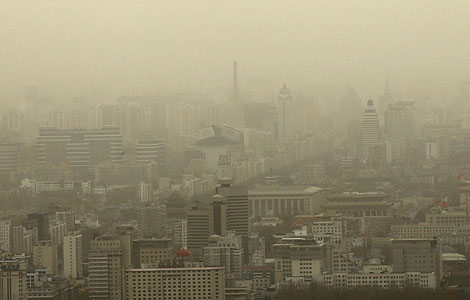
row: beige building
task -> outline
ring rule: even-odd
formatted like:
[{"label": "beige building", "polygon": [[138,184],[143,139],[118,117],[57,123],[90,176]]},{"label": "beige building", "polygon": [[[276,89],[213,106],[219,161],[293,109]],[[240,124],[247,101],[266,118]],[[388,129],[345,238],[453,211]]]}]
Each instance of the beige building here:
[{"label": "beige building", "polygon": [[146,239],[144,240],[134,240],[131,247],[132,251],[131,258],[131,264],[135,267],[140,268],[150,264],[157,264],[162,261],[167,260],[174,257],[175,251],[173,245],[173,240],[169,239]]},{"label": "beige building", "polygon": [[11,229],[12,229],[10,220],[0,220],[0,250],[7,251],[5,252],[10,252],[11,250]]},{"label": "beige building", "polygon": [[446,213],[430,214],[426,214],[425,221],[427,224],[432,225],[456,225],[460,226],[461,225],[465,225],[470,223],[466,213],[462,212],[457,212],[453,213]]},{"label": "beige building", "polygon": [[439,283],[443,275],[442,269],[441,246],[437,240],[433,239],[394,239],[392,242],[392,251],[393,271],[397,273],[411,272],[432,273],[436,274]]},{"label": "beige building", "polygon": [[82,260],[82,234],[72,234],[64,237],[63,249],[64,271],[64,276],[67,278],[72,278],[74,279],[82,277],[83,273]]},{"label": "beige building", "polygon": [[323,201],[323,190],[320,188],[312,186],[259,186],[248,192],[249,213],[250,217],[264,217],[272,213],[275,216],[293,216],[299,214],[306,214],[308,215],[320,212],[320,206]]},{"label": "beige building", "polygon": [[120,239],[112,236],[102,236],[91,242],[91,250],[89,254],[89,298],[97,300],[122,300],[123,292],[122,282],[123,268],[123,252]]},{"label": "beige building", "polygon": [[220,299],[225,299],[224,290],[225,288],[224,267],[175,267],[173,268],[135,269],[126,269],[125,274],[126,300],[143,300],[154,299],[177,300],[204,300],[209,299],[213,300]]},{"label": "beige building", "polygon": [[26,283],[27,265],[23,260],[19,260],[15,258],[7,258],[3,259],[0,259],[0,300],[27,300],[27,287]]},{"label": "beige building", "polygon": [[49,274],[58,275],[59,270],[58,269],[58,250],[57,245],[53,244],[49,239],[45,241],[38,241],[37,245],[33,246],[33,265],[37,267],[42,267],[48,269]]},{"label": "beige building", "polygon": [[437,237],[441,237],[455,233],[455,225],[433,225],[425,223],[421,224],[396,225],[391,225],[391,230],[392,236],[396,238],[400,238],[431,239]]}]

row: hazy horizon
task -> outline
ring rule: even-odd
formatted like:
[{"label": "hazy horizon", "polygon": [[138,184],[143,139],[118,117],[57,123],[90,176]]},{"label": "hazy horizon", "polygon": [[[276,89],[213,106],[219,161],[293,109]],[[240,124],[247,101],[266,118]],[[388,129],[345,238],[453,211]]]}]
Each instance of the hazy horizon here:
[{"label": "hazy horizon", "polygon": [[362,99],[378,97],[383,91],[386,71],[390,76],[390,85],[394,91],[406,97],[429,90],[445,100],[453,95],[459,82],[468,80],[470,41],[468,33],[470,5],[469,1],[390,1],[386,2],[350,1],[297,1],[293,2],[273,1],[44,1],[4,1],[0,16],[0,43],[3,53],[0,59],[0,102],[10,107],[30,85],[56,100],[83,97],[100,101],[110,101],[121,95],[152,94],[162,90],[179,90],[222,97],[231,89],[232,61],[239,61],[239,78],[242,89],[261,88],[277,91],[284,82],[295,90],[313,86],[340,88],[350,85],[356,89]]}]

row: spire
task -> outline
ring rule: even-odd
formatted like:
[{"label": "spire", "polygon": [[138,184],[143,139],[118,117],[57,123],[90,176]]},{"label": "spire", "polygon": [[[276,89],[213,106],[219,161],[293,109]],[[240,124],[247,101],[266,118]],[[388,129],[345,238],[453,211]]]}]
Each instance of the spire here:
[{"label": "spire", "polygon": [[238,82],[237,65],[237,61],[234,61],[233,64],[233,101],[238,101]]},{"label": "spire", "polygon": [[389,73],[387,68],[386,73],[385,86],[385,90],[388,91],[389,89]]}]

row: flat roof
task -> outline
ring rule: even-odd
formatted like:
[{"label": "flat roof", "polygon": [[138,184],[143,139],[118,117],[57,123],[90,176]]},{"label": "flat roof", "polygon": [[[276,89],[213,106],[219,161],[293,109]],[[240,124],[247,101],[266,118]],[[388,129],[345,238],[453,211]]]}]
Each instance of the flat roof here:
[{"label": "flat roof", "polygon": [[322,188],[314,186],[266,186],[258,186],[248,191],[248,195],[281,195],[296,194],[301,195],[314,194],[319,192],[323,190]]}]

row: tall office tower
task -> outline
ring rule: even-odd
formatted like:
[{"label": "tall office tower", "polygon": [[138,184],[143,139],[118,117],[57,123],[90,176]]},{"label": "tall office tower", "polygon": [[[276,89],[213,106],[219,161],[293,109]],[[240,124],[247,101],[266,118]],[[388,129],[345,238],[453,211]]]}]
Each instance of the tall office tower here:
[{"label": "tall office tower", "polygon": [[0,299],[5,300],[27,300],[27,262],[23,260],[16,258],[0,258]]},{"label": "tall office tower", "polygon": [[410,101],[406,102],[396,102],[393,104],[388,106],[385,112],[385,135],[390,138],[394,138],[401,139],[414,135],[415,129],[414,102]]},{"label": "tall office tower", "polygon": [[16,255],[22,254],[25,253],[24,248],[24,236],[25,230],[24,232],[24,227],[20,225],[16,226],[12,226],[11,235],[11,246],[10,244],[11,250],[11,254]]},{"label": "tall office tower", "polygon": [[75,222],[75,215],[73,211],[59,211],[55,213],[56,219],[56,221],[60,222],[65,224],[66,228],[66,233],[72,232],[74,230]]},{"label": "tall office tower", "polygon": [[360,121],[362,113],[361,109],[362,105],[361,106],[361,101],[355,89],[351,86],[347,86],[343,94],[339,100],[338,117],[341,121],[339,124],[343,126],[347,130],[351,124],[356,121]]},{"label": "tall office tower", "polygon": [[150,205],[146,205],[139,208],[138,217],[138,228],[140,232],[144,238],[155,238],[164,236],[166,233],[166,209],[165,205],[160,205],[152,204]]},{"label": "tall office tower", "polygon": [[4,177],[9,179],[9,173],[16,170],[19,166],[22,161],[22,156],[21,158],[22,150],[22,143],[18,141],[7,140],[0,141],[0,177],[6,176]]},{"label": "tall office tower", "polygon": [[188,224],[186,219],[173,219],[173,236],[175,248],[180,249],[187,249],[188,247]]},{"label": "tall office tower", "polygon": [[117,234],[115,238],[120,240],[121,242],[121,247],[123,252],[122,259],[122,264],[125,269],[131,265],[132,245],[132,241],[138,239],[138,232],[133,225],[121,225],[117,227]]},{"label": "tall office tower", "polygon": [[152,200],[153,192],[152,188],[152,184],[150,183],[141,182],[140,184],[139,182],[139,201],[142,202],[147,202]]},{"label": "tall office tower", "polygon": [[186,206],[186,202],[184,198],[180,196],[181,195],[177,192],[173,192],[170,196],[165,199],[165,203],[167,210],[167,218],[170,219],[185,219],[187,215]]},{"label": "tall office tower", "polygon": [[225,198],[226,206],[225,220],[226,224],[226,232],[230,231],[242,237],[242,243],[244,251],[244,262],[248,261],[248,236],[250,227],[249,226],[249,216],[248,193],[248,188],[244,186],[231,186],[231,180],[220,180],[220,186],[216,189],[217,194],[221,195]]},{"label": "tall office tower", "polygon": [[233,86],[232,97],[232,101],[236,102],[239,101],[238,81],[238,76],[237,63],[235,60],[233,63]]},{"label": "tall office tower", "polygon": [[83,264],[82,255],[82,234],[78,233],[72,233],[64,237],[63,250],[63,261],[64,275],[66,278],[70,278],[74,279],[81,278],[83,274],[83,269],[82,262]]},{"label": "tall office tower", "polygon": [[368,100],[366,109],[363,115],[362,120],[362,156],[365,160],[369,158],[370,151],[370,147],[377,145],[379,142],[379,120],[372,100]]},{"label": "tall office tower", "polygon": [[125,280],[126,291],[125,300],[143,300],[154,299],[177,300],[187,299],[196,300],[225,300],[224,269],[221,267],[185,267],[183,266],[171,267],[160,268],[128,269],[125,272]]},{"label": "tall office tower", "polygon": [[48,268],[48,274],[59,275],[58,262],[58,247],[50,241],[39,241],[38,244],[33,246],[33,265],[37,267]]},{"label": "tall office tower", "polygon": [[289,90],[284,83],[280,91],[277,104],[278,120],[278,128],[277,132],[278,136],[278,142],[282,145],[287,144],[292,141],[293,134],[292,113],[292,98]]},{"label": "tall office tower", "polygon": [[38,236],[37,238],[39,241],[50,240],[49,225],[49,217],[47,213],[32,213],[34,214],[29,214],[28,213],[26,222],[28,226],[25,227],[36,227],[38,230]]},{"label": "tall office tower", "polygon": [[6,251],[8,253],[12,252],[11,251],[11,234],[12,228],[11,221],[9,220],[0,220],[0,250]]},{"label": "tall office tower", "polygon": [[216,193],[224,197],[227,206],[226,209],[225,219],[226,225],[226,230],[229,231],[235,232],[235,234],[247,237],[249,230],[249,222],[248,199],[248,188],[245,186],[231,186],[231,180],[219,180],[220,184],[217,188]]},{"label": "tall office tower", "polygon": [[8,137],[11,137],[18,138],[23,136],[25,127],[24,124],[24,113],[19,111],[9,111],[11,112],[4,113],[2,118],[3,128],[4,134],[5,132]]},{"label": "tall office tower", "polygon": [[236,235],[232,232],[228,232],[225,236],[212,235],[209,239],[209,245],[203,248],[203,256],[204,266],[209,267],[225,267],[225,280],[242,279],[243,253],[241,236]]},{"label": "tall office tower", "polygon": [[227,206],[225,197],[221,195],[217,194],[211,197],[211,201],[208,206],[209,220],[209,235],[225,235],[227,230],[226,216],[227,214]]},{"label": "tall office tower", "polygon": [[105,161],[121,162],[123,151],[122,136],[118,128],[114,127],[104,127],[98,130],[59,130],[49,127],[43,127],[39,129],[39,135],[36,141],[37,163],[44,165],[67,163],[74,168],[91,168]]},{"label": "tall office tower", "polygon": [[207,210],[201,209],[201,207],[193,207],[191,211],[188,213],[187,220],[187,224],[188,236],[187,245],[188,249],[195,257],[199,256],[203,248],[208,245],[209,231],[209,214]]},{"label": "tall office tower", "polygon": [[59,222],[55,221],[56,222],[51,222],[49,226],[49,232],[51,239],[52,244],[61,246],[63,243],[63,239],[66,234],[66,224],[64,223]]},{"label": "tall office tower", "polygon": [[123,294],[122,277],[123,267],[123,252],[120,240],[115,237],[101,236],[92,241],[88,259],[89,263],[89,298],[97,300],[122,300]]},{"label": "tall office tower", "polygon": [[392,261],[394,273],[413,272],[432,273],[433,271],[436,275],[438,282],[440,282],[443,276],[441,252],[441,246],[438,240],[434,239],[394,239],[392,242]]},{"label": "tall office tower", "polygon": [[63,130],[68,129],[65,123],[65,113],[59,110],[53,110],[55,111],[50,112],[48,116],[47,125],[48,126],[55,128],[59,130]]},{"label": "tall office tower", "polygon": [[388,108],[390,104],[392,104],[393,99],[392,98],[389,86],[389,80],[388,71],[386,75],[386,76],[384,92],[380,100],[379,107],[379,114],[383,115]]},{"label": "tall office tower", "polygon": [[174,247],[172,239],[146,239],[142,240],[133,240],[131,248],[132,249],[131,260],[131,265],[136,268],[154,267],[160,263],[174,257]]},{"label": "tall office tower", "polygon": [[99,123],[100,127],[109,126],[114,126],[119,127],[120,125],[120,116],[119,105],[114,104],[108,105],[104,104],[99,106]]},{"label": "tall office tower", "polygon": [[133,102],[125,105],[126,121],[126,130],[124,133],[127,141],[134,143],[138,138],[143,128],[142,123],[142,109],[137,103]]},{"label": "tall office tower", "polygon": [[261,236],[260,237],[258,232],[251,232],[249,235],[248,241],[249,265],[256,266],[263,266],[265,263],[265,237]]}]

